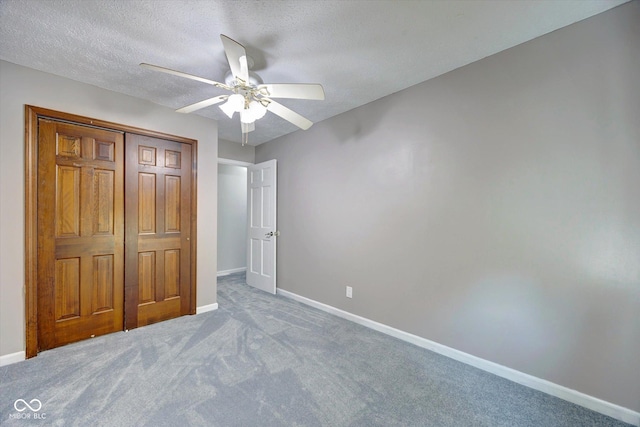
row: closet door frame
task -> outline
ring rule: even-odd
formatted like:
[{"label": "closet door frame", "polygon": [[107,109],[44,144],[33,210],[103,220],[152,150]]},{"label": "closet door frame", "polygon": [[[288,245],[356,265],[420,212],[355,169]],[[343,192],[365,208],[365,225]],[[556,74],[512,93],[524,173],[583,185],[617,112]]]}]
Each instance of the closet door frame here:
[{"label": "closet door frame", "polygon": [[30,358],[36,356],[39,350],[38,342],[37,295],[38,290],[37,281],[38,253],[37,225],[38,215],[37,194],[38,172],[38,118],[46,118],[81,125],[159,138],[192,145],[191,232],[191,285],[192,289],[189,314],[196,314],[196,296],[197,284],[196,280],[197,238],[197,141],[192,139],[177,136],[164,133],[57,111],[29,105],[25,105],[25,256],[25,326],[26,358]]}]

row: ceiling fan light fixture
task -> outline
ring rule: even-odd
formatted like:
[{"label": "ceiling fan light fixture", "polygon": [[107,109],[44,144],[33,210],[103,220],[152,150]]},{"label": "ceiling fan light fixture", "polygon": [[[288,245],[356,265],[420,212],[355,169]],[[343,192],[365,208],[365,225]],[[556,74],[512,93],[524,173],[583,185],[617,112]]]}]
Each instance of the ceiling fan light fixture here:
[{"label": "ceiling fan light fixture", "polygon": [[254,100],[252,101],[251,101],[248,108],[250,112],[256,120],[263,118],[265,115],[267,110],[265,106],[264,106],[259,102]]},{"label": "ceiling fan light fixture", "polygon": [[228,101],[218,107],[230,118],[233,118],[233,116],[236,111],[232,104],[231,105]]},{"label": "ceiling fan light fixture", "polygon": [[245,105],[245,98],[242,94],[234,93],[236,94],[229,96],[227,103],[231,106],[228,108],[232,108],[234,112],[240,112],[244,109]]},{"label": "ceiling fan light fixture", "polygon": [[249,124],[255,122],[256,118],[253,113],[250,109],[245,109],[240,112],[240,119],[242,123]]},{"label": "ceiling fan light fixture", "polygon": [[305,131],[314,123],[294,111],[275,101],[271,98],[282,98],[316,100],[325,100],[324,91],[321,85],[317,84],[286,83],[264,84],[262,78],[251,70],[254,61],[247,56],[245,47],[221,33],[220,36],[230,69],[225,78],[225,84],[215,81],[163,67],[145,63],[140,63],[143,67],[208,84],[232,93],[228,95],[219,95],[176,110],[181,113],[190,113],[217,104],[226,116],[232,119],[235,112],[239,113],[242,126],[243,141],[246,143],[247,134],[255,129],[254,123],[265,116],[267,110]]}]

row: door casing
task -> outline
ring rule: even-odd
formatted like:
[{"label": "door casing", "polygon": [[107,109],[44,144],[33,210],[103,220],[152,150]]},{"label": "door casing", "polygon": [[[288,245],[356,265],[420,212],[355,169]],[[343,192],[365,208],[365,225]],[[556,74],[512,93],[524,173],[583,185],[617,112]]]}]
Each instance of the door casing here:
[{"label": "door casing", "polygon": [[37,230],[38,208],[37,202],[38,138],[38,118],[45,118],[82,125],[159,138],[192,145],[192,149],[191,226],[190,238],[192,291],[190,301],[190,314],[196,314],[196,293],[197,285],[196,281],[197,235],[196,229],[197,219],[197,144],[196,140],[87,117],[57,111],[29,105],[25,105],[25,323],[26,359],[36,356],[38,351],[37,286],[38,248]]}]

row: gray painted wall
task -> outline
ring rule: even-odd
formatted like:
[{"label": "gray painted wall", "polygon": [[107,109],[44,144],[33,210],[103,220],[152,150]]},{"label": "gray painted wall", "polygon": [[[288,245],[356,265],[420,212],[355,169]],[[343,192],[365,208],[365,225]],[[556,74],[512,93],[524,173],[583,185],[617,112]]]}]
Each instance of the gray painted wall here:
[{"label": "gray painted wall", "polygon": [[[639,412],[640,402],[640,152],[640,2],[632,2],[313,126],[309,131],[295,133],[256,147],[256,162],[278,158],[278,230],[278,287]],[[353,286],[353,299],[345,299],[345,285]]]},{"label": "gray painted wall", "polygon": [[218,164],[218,249],[217,253],[218,265],[218,272],[237,269],[246,267],[247,223],[247,167],[224,164]]},{"label": "gray painted wall", "polygon": [[243,146],[239,143],[237,143],[225,140],[218,140],[218,155],[220,158],[239,161],[250,163],[255,163],[255,147],[248,145]]},{"label": "gray painted wall", "polygon": [[201,306],[216,303],[216,238],[217,194],[210,189],[217,186],[217,122],[195,115],[183,115],[152,103],[9,63],[0,60],[0,84],[2,92],[0,98],[0,319],[0,356],[24,351],[24,261],[24,127],[24,105],[27,104],[168,133],[198,140],[198,166],[197,293],[197,305]]}]

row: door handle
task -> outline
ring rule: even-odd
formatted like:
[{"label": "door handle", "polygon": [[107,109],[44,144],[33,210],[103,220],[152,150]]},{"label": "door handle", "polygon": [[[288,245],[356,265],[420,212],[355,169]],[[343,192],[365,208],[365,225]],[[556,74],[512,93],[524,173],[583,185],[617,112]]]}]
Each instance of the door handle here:
[{"label": "door handle", "polygon": [[278,237],[280,234],[280,232],[278,231],[274,232],[272,232],[266,233],[265,237]]}]

